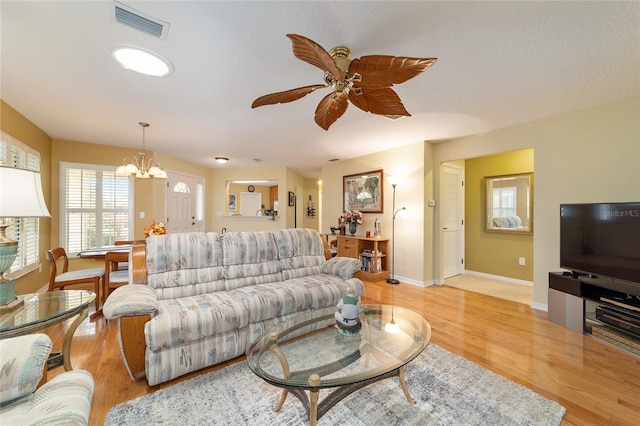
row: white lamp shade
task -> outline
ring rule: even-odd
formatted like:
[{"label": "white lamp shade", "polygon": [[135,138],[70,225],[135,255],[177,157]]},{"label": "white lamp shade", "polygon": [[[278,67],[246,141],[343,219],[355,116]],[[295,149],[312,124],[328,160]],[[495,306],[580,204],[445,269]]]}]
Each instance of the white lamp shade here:
[{"label": "white lamp shade", "polygon": [[389,175],[388,177],[387,175],[387,180],[390,184],[395,185],[399,184],[401,181],[402,180],[400,176],[394,175]]},{"label": "white lamp shade", "polygon": [[28,170],[9,167],[0,166],[0,217],[51,217],[43,197],[40,173]]}]

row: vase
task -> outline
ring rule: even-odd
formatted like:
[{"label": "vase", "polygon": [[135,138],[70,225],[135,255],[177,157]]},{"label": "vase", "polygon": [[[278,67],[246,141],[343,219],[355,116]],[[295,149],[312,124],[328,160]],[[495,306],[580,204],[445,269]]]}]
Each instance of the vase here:
[{"label": "vase", "polygon": [[356,233],[357,227],[357,223],[353,222],[350,222],[349,225],[349,231],[351,235],[354,235]]}]

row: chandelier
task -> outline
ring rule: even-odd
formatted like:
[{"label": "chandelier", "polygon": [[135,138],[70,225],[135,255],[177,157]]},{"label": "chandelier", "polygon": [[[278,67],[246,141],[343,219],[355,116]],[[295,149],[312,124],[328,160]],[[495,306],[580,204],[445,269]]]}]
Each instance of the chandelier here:
[{"label": "chandelier", "polygon": [[143,149],[140,153],[140,159],[136,158],[135,156],[131,158],[125,158],[120,166],[116,169],[116,176],[124,176],[133,175],[137,178],[167,178],[167,174],[161,167],[159,163],[152,158],[147,161],[145,147],[145,129],[151,125],[145,122],[140,122],[138,123],[142,128],[143,140]]}]

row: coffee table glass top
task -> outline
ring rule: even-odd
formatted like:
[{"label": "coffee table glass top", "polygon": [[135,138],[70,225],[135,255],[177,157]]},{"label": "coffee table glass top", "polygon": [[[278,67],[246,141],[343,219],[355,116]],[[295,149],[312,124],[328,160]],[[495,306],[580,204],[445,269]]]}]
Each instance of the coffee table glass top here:
[{"label": "coffee table glass top", "polygon": [[81,310],[87,307],[96,297],[94,292],[83,290],[61,290],[58,291],[21,295],[17,297],[23,299],[23,305],[14,309],[13,311],[2,313],[0,317],[0,333],[6,333],[20,329],[28,329],[56,319],[63,319],[61,317],[69,317],[75,315]]},{"label": "coffee table glass top", "polygon": [[[332,307],[299,315],[274,326],[260,335],[247,351],[247,362],[252,371],[266,381],[276,386],[308,389],[334,387],[350,384],[374,378],[404,366],[424,350],[431,339],[431,327],[423,317],[414,312],[397,306],[381,305],[363,305],[362,328],[357,335],[342,335],[334,326],[335,322],[334,315],[336,308]],[[309,385],[309,377],[313,374],[320,374],[321,381],[319,385]],[[393,321],[400,329],[392,334],[388,325]]]}]

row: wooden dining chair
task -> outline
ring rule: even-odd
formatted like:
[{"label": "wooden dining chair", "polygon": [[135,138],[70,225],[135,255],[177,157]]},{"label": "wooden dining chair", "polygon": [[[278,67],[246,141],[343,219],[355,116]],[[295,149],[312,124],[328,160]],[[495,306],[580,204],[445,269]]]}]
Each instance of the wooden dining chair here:
[{"label": "wooden dining chair", "polygon": [[[138,245],[145,244],[146,240],[119,240],[114,242],[114,245]],[[118,267],[118,269],[123,270],[129,269],[128,268],[128,259],[124,259],[126,260],[123,262],[119,262]],[[105,299],[106,301],[106,296]]]},{"label": "wooden dining chair", "polygon": [[[68,271],[68,257],[64,247],[59,247],[46,252],[46,257],[50,264],[50,274],[48,291],[53,291],[56,289],[63,289],[67,286],[82,284],[94,284],[96,313],[99,311],[100,293],[100,282],[105,273],[104,268],[91,268],[72,271]],[[62,268],[59,268],[59,263],[61,264]]]},{"label": "wooden dining chair", "polygon": [[105,259],[105,272],[103,280],[103,301],[107,299],[109,295],[114,289],[129,283],[129,273],[128,269],[121,269],[120,264],[128,262],[129,252],[117,251],[106,252]]}]

